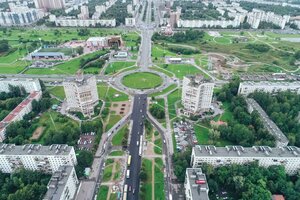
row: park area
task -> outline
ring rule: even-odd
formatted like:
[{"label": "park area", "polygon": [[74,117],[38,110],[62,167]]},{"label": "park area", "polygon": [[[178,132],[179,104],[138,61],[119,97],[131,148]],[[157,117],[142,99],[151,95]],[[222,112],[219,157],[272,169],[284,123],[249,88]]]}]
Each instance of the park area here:
[{"label": "park area", "polygon": [[155,88],[161,85],[163,81],[161,77],[160,76],[153,73],[145,72],[137,72],[125,76],[122,81],[123,84],[127,87],[137,89],[148,89]]}]

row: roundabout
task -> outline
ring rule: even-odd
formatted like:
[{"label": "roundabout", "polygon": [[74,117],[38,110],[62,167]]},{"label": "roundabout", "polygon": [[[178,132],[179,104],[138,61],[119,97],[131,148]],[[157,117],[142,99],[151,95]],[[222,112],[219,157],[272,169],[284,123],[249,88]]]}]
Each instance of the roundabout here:
[{"label": "roundabout", "polygon": [[163,84],[163,79],[158,75],[154,73],[150,72],[136,72],[127,75],[123,77],[122,82],[123,85],[129,88],[136,89],[140,89],[142,90],[147,89],[152,89],[158,87]]}]

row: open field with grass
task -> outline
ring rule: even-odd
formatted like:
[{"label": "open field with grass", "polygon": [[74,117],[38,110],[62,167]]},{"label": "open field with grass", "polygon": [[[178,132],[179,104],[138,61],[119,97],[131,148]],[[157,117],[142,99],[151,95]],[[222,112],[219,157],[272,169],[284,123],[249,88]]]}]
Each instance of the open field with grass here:
[{"label": "open field with grass", "polygon": [[164,184],[164,180],[163,167],[162,163],[163,163],[161,158],[155,158],[154,179],[154,199],[157,200],[163,200],[165,199]]},{"label": "open field with grass", "polygon": [[[183,90],[179,89],[176,89],[176,90],[172,92],[172,93],[168,95],[167,100],[168,98],[168,103],[169,115],[171,121],[172,119],[177,117],[175,106],[176,102],[179,102],[181,99],[181,91]],[[180,105],[180,103],[177,104]]]},{"label": "open field with grass", "polygon": [[124,152],[122,151],[113,151],[108,155],[111,156],[120,156],[124,155]]},{"label": "open field with grass", "polygon": [[141,199],[146,200],[152,200],[152,189],[155,189],[153,188],[152,187],[152,183],[153,179],[152,174],[152,161],[148,159],[142,159],[142,166],[143,170],[147,175],[147,180],[146,180],[142,182],[141,180],[140,195]]},{"label": "open field with grass", "polygon": [[163,64],[165,65],[160,65],[160,67],[175,74],[176,77],[180,79],[184,79],[182,78],[187,75],[198,74],[204,74],[203,72],[194,66],[193,65],[185,64]]},{"label": "open field with grass", "polygon": [[48,92],[52,95],[60,99],[60,100],[64,100],[65,99],[65,95],[64,88],[63,86],[55,86],[53,87],[47,87]]},{"label": "open field with grass", "polygon": [[105,74],[114,74],[124,69],[125,68],[127,68],[131,66],[133,66],[136,64],[133,62],[112,62],[114,63],[110,63],[107,67],[105,71]]},{"label": "open field with grass", "polygon": [[106,125],[105,131],[107,131],[111,129],[117,122],[121,120],[121,116],[119,115],[110,114],[109,117],[109,119]]},{"label": "open field with grass", "polygon": [[137,73],[130,74],[125,76],[122,81],[125,86],[136,89],[148,89],[157,87],[161,85],[163,80],[162,79],[161,77],[153,73],[145,72],[135,72]]},{"label": "open field with grass", "polygon": [[154,97],[162,95],[167,93],[171,91],[177,87],[177,85],[175,84],[173,84],[169,86],[163,90],[162,91],[150,94],[151,97]]},{"label": "open field with grass", "polygon": [[102,185],[104,186],[100,186],[99,191],[98,189],[97,200],[106,200],[107,198],[109,187],[107,186]]},{"label": "open field with grass", "polygon": [[101,83],[97,85],[98,93],[100,99],[106,101],[111,102],[124,101],[128,101],[129,98],[128,95],[125,94],[109,86],[105,83]]},{"label": "open field with grass", "polygon": [[123,138],[127,135],[125,134],[128,133],[128,125],[123,126],[113,137],[112,140],[112,145],[115,146],[122,146],[122,142]]}]

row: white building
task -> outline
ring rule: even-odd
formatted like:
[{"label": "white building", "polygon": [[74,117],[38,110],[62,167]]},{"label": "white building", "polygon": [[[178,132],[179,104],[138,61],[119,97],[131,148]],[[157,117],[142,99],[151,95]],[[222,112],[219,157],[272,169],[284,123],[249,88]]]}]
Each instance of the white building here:
[{"label": "white building", "polygon": [[86,116],[91,117],[94,113],[94,108],[99,102],[96,79],[95,76],[85,76],[79,73],[76,78],[70,78],[66,79],[63,83],[64,89],[66,96],[67,106],[67,110],[72,111],[77,111],[82,112],[84,116]]},{"label": "white building", "polygon": [[246,96],[256,91],[261,91],[271,93],[275,93],[277,92],[291,90],[289,91],[295,92],[298,94],[300,94],[300,81],[288,82],[282,82],[284,81],[277,82],[263,81],[255,82],[247,81],[245,82],[241,82],[239,86],[238,93],[238,94]]},{"label": "white building", "polygon": [[28,144],[21,146],[22,145],[6,144],[1,143],[0,146],[0,171],[4,173],[11,173],[16,170],[20,168],[24,168],[29,170],[40,171],[47,173],[53,173],[58,170],[61,166],[65,165],[69,165],[73,166],[77,164],[77,161],[74,149],[73,147],[66,145],[59,145],[43,146],[39,144]]},{"label": "white building", "polygon": [[198,75],[196,76],[187,76],[183,78],[182,97],[182,106],[183,104],[185,110],[189,113],[195,113],[208,110],[211,106],[212,99],[214,86],[214,83],[209,80],[205,79],[202,75]]},{"label": "white building", "polygon": [[23,119],[24,115],[25,115],[32,111],[32,101],[35,100],[39,101],[42,96],[42,92],[40,91],[34,91],[13,110],[0,122],[0,142],[2,142],[6,137],[5,135],[6,131],[6,127],[13,122],[19,121]]},{"label": "white building", "polygon": [[14,4],[10,4],[10,11],[8,12],[0,12],[0,25],[3,26],[22,26],[29,25],[36,22],[43,17],[44,17],[45,13],[41,10],[32,8],[28,8],[27,6],[17,6]]},{"label": "white building", "polygon": [[36,91],[41,91],[41,87],[38,79],[33,79],[15,78],[0,78],[0,92],[9,92],[9,85],[21,87],[25,87],[24,88],[27,93],[30,93]]},{"label": "white building", "polygon": [[86,46],[89,48],[99,49],[108,47],[108,38],[106,37],[91,37],[89,38],[88,38],[86,42]]},{"label": "white building", "polygon": [[77,189],[77,187],[79,183],[75,170],[74,166],[67,165],[65,166],[60,166],[58,170],[54,172],[48,184],[47,188],[48,188],[47,192],[44,197],[43,200],[70,200],[74,199]]},{"label": "white building", "polygon": [[57,17],[53,18],[52,19],[56,26],[67,27],[88,27],[92,26],[93,27],[97,26],[108,27],[115,27],[116,25],[116,20],[114,19],[89,19],[85,20],[77,19],[70,18],[72,19],[64,18],[55,18]]},{"label": "white building", "polygon": [[84,20],[89,19],[89,13],[88,6],[81,6],[81,12],[78,16],[79,19],[83,19]]},{"label": "white building", "polygon": [[132,27],[134,27],[136,25],[136,21],[135,18],[125,18],[125,26]]},{"label": "white building", "polygon": [[201,167],[203,163],[207,163],[214,166],[218,166],[232,164],[243,164],[251,162],[258,162],[259,165],[263,167],[268,167],[274,165],[280,165],[284,166],[287,173],[291,175],[295,174],[299,171],[300,167],[300,150],[298,147],[290,146],[273,148],[266,146],[257,146],[249,147],[235,146],[217,147],[213,146],[197,145],[192,150],[191,160],[191,164],[193,168]]},{"label": "white building", "polygon": [[202,172],[201,168],[187,168],[186,170],[185,183],[184,182],[185,194],[186,200],[209,200],[208,194],[209,190],[209,189],[205,174],[203,173]]},{"label": "white building", "polygon": [[34,0],[35,7],[41,9],[47,10],[52,9],[61,9],[65,7],[65,0]]}]

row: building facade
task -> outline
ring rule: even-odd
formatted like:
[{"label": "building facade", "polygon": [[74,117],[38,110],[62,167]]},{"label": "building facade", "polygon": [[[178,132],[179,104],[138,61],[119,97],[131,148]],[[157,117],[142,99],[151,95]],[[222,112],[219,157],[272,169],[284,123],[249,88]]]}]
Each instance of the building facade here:
[{"label": "building facade", "polygon": [[74,199],[77,189],[79,183],[75,170],[74,166],[68,165],[64,166],[60,166],[58,170],[54,172],[48,184],[47,188],[48,188],[47,192],[44,197],[43,200],[70,200]]},{"label": "building facade", "polygon": [[93,27],[97,26],[106,27],[115,27],[116,25],[116,20],[114,19],[89,19],[85,20],[77,19],[56,18],[52,20],[54,21],[56,26],[67,27],[88,27],[92,26]]},{"label": "building facade", "polygon": [[4,173],[11,173],[20,168],[24,168],[30,170],[37,171],[41,171],[47,173],[53,173],[58,170],[61,166],[65,165],[69,165],[73,166],[77,164],[77,161],[74,149],[73,147],[66,145],[59,145],[43,146],[39,144],[28,144],[21,146],[22,145],[6,144],[0,143],[0,170]]},{"label": "building facade", "polygon": [[186,170],[185,183],[184,181],[185,194],[186,200],[209,200],[208,194],[209,190],[209,189],[205,174],[203,173],[202,172],[201,168],[187,168]]},{"label": "building facade", "polygon": [[212,99],[213,93],[214,83],[209,80],[205,79],[204,78],[204,77],[200,75],[195,75],[197,76],[187,76],[183,78],[182,97],[182,106],[183,104],[185,110],[189,113],[195,113],[204,111],[208,110],[211,106]]},{"label": "building facade", "polygon": [[70,78],[66,79],[63,83],[64,89],[66,96],[67,106],[67,110],[72,111],[77,111],[81,112],[85,116],[91,117],[94,113],[94,107],[98,104],[99,100],[97,88],[97,85],[95,76],[84,76],[83,74],[79,73],[76,78]]},{"label": "building facade", "polygon": [[268,167],[274,165],[281,165],[285,167],[286,173],[291,175],[295,174],[299,171],[300,167],[300,148],[292,146],[280,147],[273,148],[266,146],[255,146],[251,147],[233,146],[220,147],[201,145],[196,145],[192,150],[191,160],[191,164],[193,168],[201,167],[203,163],[207,163],[216,166],[226,165],[233,164],[243,164],[251,162],[258,162],[259,165],[263,167]]},{"label": "building facade", "polygon": [[34,0],[35,7],[41,9],[47,10],[52,9],[61,9],[65,7],[65,0]]},{"label": "building facade", "polygon": [[239,86],[238,93],[238,94],[246,96],[256,91],[261,91],[269,93],[274,93],[282,91],[286,91],[289,90],[298,94],[300,94],[300,81],[289,82],[279,81],[275,82],[267,81],[263,81],[255,82],[248,81],[244,82],[241,82]]},{"label": "building facade", "polygon": [[41,88],[40,83],[38,79],[31,79],[13,78],[0,78],[0,92],[9,92],[9,85],[20,87],[24,87],[25,91],[28,93],[30,93],[36,91],[41,91]]}]

